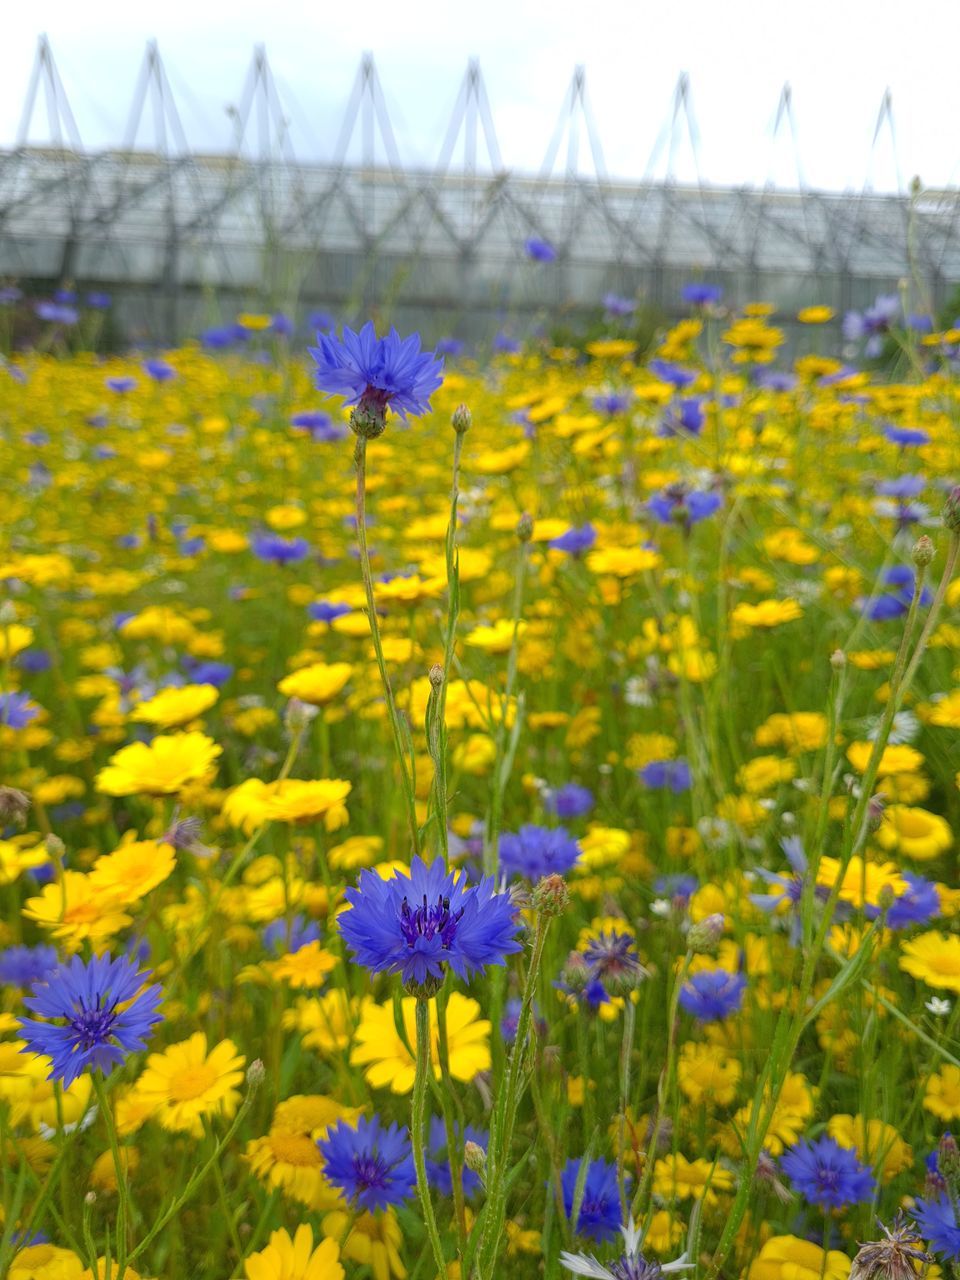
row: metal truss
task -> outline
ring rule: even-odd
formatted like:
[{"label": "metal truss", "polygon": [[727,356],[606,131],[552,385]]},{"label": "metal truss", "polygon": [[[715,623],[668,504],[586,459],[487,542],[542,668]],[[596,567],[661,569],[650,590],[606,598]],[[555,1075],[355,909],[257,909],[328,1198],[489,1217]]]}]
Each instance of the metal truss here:
[{"label": "metal truss", "polygon": [[[190,150],[157,46],[149,45],[138,77],[123,142],[116,150],[85,151],[47,40],[40,40],[16,144],[0,154],[0,279],[20,280],[39,292],[70,282],[115,294],[120,319],[131,336],[172,341],[240,305],[302,310],[317,307],[351,317],[372,314],[421,325],[431,335],[487,336],[509,318],[519,328],[559,312],[595,310],[605,291],[641,296],[670,314],[678,310],[681,284],[699,276],[723,285],[731,302],[766,299],[787,311],[818,300],[844,311],[907,282],[917,308],[941,306],[960,278],[960,206],[957,191],[875,193],[868,179],[861,191],[835,194],[810,189],[802,173],[790,86],[781,93],[771,133],[773,154],[790,153],[794,190],[773,184],[736,188],[711,187],[699,178],[698,135],[687,77],[682,77],[643,179],[630,183],[609,177],[581,67],[575,71],[539,173],[523,175],[505,168],[481,69],[470,61],[433,168],[404,165],[373,57],[361,61],[330,163],[303,163],[294,155],[286,113],[263,48],[257,48],[237,107],[230,109],[234,139],[224,154],[206,155]],[[892,102],[886,93],[877,120],[873,150],[886,141],[896,155]],[[530,236],[551,242],[558,254],[554,264],[528,262],[523,245]],[[679,153],[692,157],[696,181],[681,183],[675,177]],[[43,107],[47,118],[43,146],[28,141]]]}]

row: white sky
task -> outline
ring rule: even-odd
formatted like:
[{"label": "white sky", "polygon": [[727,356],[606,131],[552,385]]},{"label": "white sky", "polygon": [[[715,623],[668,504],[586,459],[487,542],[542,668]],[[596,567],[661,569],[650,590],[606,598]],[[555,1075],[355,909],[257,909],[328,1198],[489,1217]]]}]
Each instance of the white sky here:
[{"label": "white sky", "polygon": [[[373,51],[402,157],[409,163],[434,163],[469,55],[480,57],[504,162],[510,169],[539,171],[576,64],[586,65],[587,90],[611,175],[641,177],[669,116],[677,75],[688,72],[700,138],[699,165],[703,180],[720,183],[796,186],[796,169],[788,130],[772,146],[772,124],[782,84],[791,81],[802,166],[808,184],[835,189],[892,188],[918,174],[929,187],[954,183],[960,174],[956,66],[960,32],[960,0],[789,0],[458,0],[163,0],[162,5],[139,0],[4,0],[0,57],[0,146],[9,146],[16,137],[38,33],[46,31],[83,140],[90,148],[121,143],[146,38],[157,38],[188,140],[199,150],[226,150],[232,134],[225,106],[238,102],[255,42],[263,42],[281,93],[290,92],[291,143],[301,159],[330,158],[362,51]],[[898,166],[887,127],[870,153],[881,98],[887,85],[892,89]],[[685,131],[673,167],[680,181],[694,178],[694,162]],[[50,139],[42,105],[29,135],[32,142]],[[149,120],[138,141],[150,146],[153,129]],[[664,176],[665,152],[652,172]]]}]

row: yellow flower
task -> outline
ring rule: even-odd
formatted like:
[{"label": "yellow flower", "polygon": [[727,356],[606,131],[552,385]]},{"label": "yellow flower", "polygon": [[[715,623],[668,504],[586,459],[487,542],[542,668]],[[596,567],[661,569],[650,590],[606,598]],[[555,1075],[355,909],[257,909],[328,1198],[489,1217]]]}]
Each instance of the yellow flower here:
[{"label": "yellow flower", "polygon": [[279,692],[284,696],[290,698],[296,697],[303,702],[318,706],[326,705],[341,692],[353,674],[353,664],[343,662],[330,664],[320,662],[304,667],[283,678],[278,685]]},{"label": "yellow flower", "polygon": [[90,876],[68,870],[63,873],[63,882],[51,882],[44,887],[39,895],[28,899],[23,908],[23,915],[43,928],[51,931],[53,937],[65,941],[72,950],[88,938],[94,945],[103,942],[131,923],[131,917],[123,911],[117,891],[96,885]]},{"label": "yellow flower", "polygon": [[150,723],[162,729],[170,729],[184,725],[196,719],[216,703],[220,693],[215,686],[208,684],[163,688],[150,699],[137,705],[129,715],[132,720]]},{"label": "yellow flower", "polygon": [[927,1080],[923,1104],[926,1109],[942,1120],[949,1121],[960,1117],[960,1068],[946,1063],[938,1073],[931,1074]]},{"label": "yellow flower", "polygon": [[618,864],[631,848],[631,834],[623,829],[598,826],[591,826],[587,833],[578,840],[581,856],[577,866],[581,871],[595,871],[603,867]]},{"label": "yellow flower", "polygon": [[703,1103],[712,1103],[723,1106],[733,1101],[742,1073],[740,1063],[716,1046],[687,1042],[682,1045],[677,1067],[679,1087],[686,1097],[696,1105]]},{"label": "yellow flower", "polygon": [[818,324],[825,323],[832,319],[835,314],[833,308],[826,305],[813,305],[801,309],[797,315],[797,319],[800,323],[809,324]]},{"label": "yellow flower", "polygon": [[400,1247],[403,1236],[393,1208],[389,1208],[378,1214],[364,1213],[353,1219],[346,1211],[338,1210],[326,1214],[322,1221],[322,1229],[326,1237],[341,1242],[341,1256],[371,1268],[375,1280],[405,1280],[407,1273],[400,1256]]},{"label": "yellow flower", "polygon": [[950,825],[943,817],[920,808],[915,808],[900,804],[895,804],[887,807],[883,812],[881,824],[874,836],[877,843],[885,850],[910,858],[923,861],[934,859],[951,848],[953,844],[953,835]]},{"label": "yellow flower", "polygon": [[515,625],[511,619],[499,619],[491,625],[478,625],[465,638],[465,644],[495,655],[503,655],[508,653],[513,645],[515,630],[518,640],[527,629],[527,624],[521,620]]},{"label": "yellow flower", "polygon": [[33,835],[26,844],[16,840],[0,840],[0,885],[12,884],[23,872],[47,864],[50,860],[46,846],[42,843],[32,843],[37,839]]},{"label": "yellow flower", "polygon": [[14,657],[28,647],[33,642],[34,634],[31,628],[17,623],[0,624],[0,662],[4,662]]},{"label": "yellow flower", "polygon": [[[13,1258],[7,1280],[83,1280],[84,1274],[83,1262],[71,1250],[44,1243],[30,1246],[20,1250]],[[128,1268],[127,1277],[131,1276]]]},{"label": "yellow flower", "polygon": [[127,841],[112,853],[98,858],[89,875],[89,884],[94,891],[113,896],[116,900],[131,903],[139,900],[169,877],[175,867],[176,857],[175,850],[170,844],[154,840]]},{"label": "yellow flower", "polygon": [[270,508],[266,513],[265,518],[267,525],[276,531],[285,531],[302,526],[307,520],[307,515],[303,508],[292,504],[281,504]]},{"label": "yellow flower", "polygon": [[587,558],[587,567],[597,576],[610,576],[621,579],[626,579],[655,568],[662,563],[660,555],[646,548],[639,547],[612,547],[591,552]]},{"label": "yellow flower", "polygon": [[27,1048],[25,1040],[0,1041],[0,1097],[10,1104],[10,1124],[14,1127],[27,1122],[36,1133],[44,1127],[58,1129],[61,1115],[63,1125],[74,1125],[86,1114],[92,1090],[89,1073],[81,1075],[66,1089],[59,1091],[59,1102],[52,1080],[48,1079],[52,1068],[50,1058],[23,1051]]},{"label": "yellow flower", "polygon": [[[892,775],[917,772],[923,764],[924,758],[920,752],[906,744],[887,745],[881,754],[877,777]],[[861,775],[865,772],[874,746],[872,742],[857,741],[850,744],[846,753],[847,758],[854,770]]]},{"label": "yellow flower", "polygon": [[271,820],[293,823],[323,821],[325,829],[329,832],[335,831],[347,823],[348,817],[345,801],[353,786],[349,781],[325,779],[314,781],[295,779],[286,779],[273,784],[268,806],[268,815]]},{"label": "yellow flower", "polygon": [[472,734],[463,742],[456,745],[452,753],[452,761],[455,768],[472,776],[483,777],[488,773],[496,758],[496,746],[488,734]]},{"label": "yellow flower", "polygon": [[[118,1188],[115,1165],[112,1152],[108,1149],[100,1155],[93,1164],[90,1174],[90,1185],[96,1189],[109,1192],[116,1192]],[[137,1170],[140,1164],[140,1152],[134,1147],[120,1147],[120,1164],[128,1178]]]},{"label": "yellow flower", "polygon": [[[880,1175],[883,1182],[889,1182],[913,1162],[912,1148],[904,1142],[895,1128],[877,1118],[867,1120],[861,1115],[840,1114],[834,1116],[828,1121],[827,1132],[841,1146],[854,1149],[862,1163],[872,1166]],[[960,1082],[960,1070],[952,1069]]]},{"label": "yellow flower", "polygon": [[344,871],[368,867],[382,855],[384,842],[381,836],[350,836],[341,843],[329,849],[327,855],[329,865],[333,870]]},{"label": "yellow flower", "polygon": [[330,1238],[322,1240],[314,1250],[312,1228],[304,1223],[298,1227],[293,1238],[283,1229],[274,1231],[266,1248],[249,1256],[243,1263],[247,1280],[343,1280],[344,1271],[339,1262],[340,1252],[336,1241]]},{"label": "yellow flower", "polygon": [[238,324],[245,329],[254,332],[263,331],[269,328],[271,324],[271,317],[265,314],[251,313],[240,313],[237,318]]},{"label": "yellow flower", "polygon": [[[367,1067],[364,1078],[375,1088],[389,1087],[396,1094],[409,1093],[414,1085],[415,1058],[398,1034],[394,1022],[393,1001],[380,1005],[369,998],[362,1003],[355,1044],[350,1060],[352,1064]],[[457,1080],[469,1082],[491,1065],[489,1042],[491,1023],[479,1017],[481,1008],[478,1002],[453,991],[447,1003],[447,1032],[451,1075]],[[404,1028],[408,1045],[416,1044],[415,997],[404,997],[401,1002]],[[436,1000],[429,1001],[431,1046],[431,1061],[436,1077],[440,1077]]]},{"label": "yellow flower", "polygon": [[714,1205],[718,1203],[717,1191],[730,1191],[734,1185],[734,1176],[730,1171],[702,1158],[690,1162],[680,1153],[657,1160],[654,1167],[653,1190],[666,1201],[689,1199],[704,1200],[707,1205]]},{"label": "yellow flower", "polygon": [[753,629],[760,628],[769,629],[803,617],[803,610],[795,600],[789,598],[782,600],[770,599],[754,604],[743,602],[735,606],[731,615],[732,634],[736,639],[746,635]]},{"label": "yellow flower", "polygon": [[201,1136],[203,1131],[201,1118],[219,1116],[229,1119],[235,1114],[240,1095],[236,1087],[242,1080],[244,1060],[231,1040],[223,1040],[208,1053],[206,1034],[198,1031],[185,1041],[169,1046],[164,1052],[149,1055],[145,1069],[136,1084],[138,1094],[153,1107],[154,1114],[165,1129]]},{"label": "yellow flower", "polygon": [[765,1242],[748,1269],[747,1280],[848,1280],[851,1268],[851,1261],[844,1253],[832,1250],[826,1253],[818,1244],[790,1235],[772,1237]]},{"label": "yellow flower", "polygon": [[935,988],[948,989],[960,995],[960,938],[955,935],[946,935],[938,931],[928,931],[903,942],[899,968]]},{"label": "yellow flower", "polygon": [[825,744],[827,732],[827,719],[821,712],[795,712],[791,713],[774,713],[756,730],[754,740],[757,746],[767,748],[779,746],[793,753],[817,751]]},{"label": "yellow flower", "polygon": [[140,794],[165,795],[178,793],[190,784],[212,776],[222,748],[200,732],[183,732],[154,738],[150,744],[136,742],[121,749],[97,775],[96,789],[108,795],[123,796]]},{"label": "yellow flower", "polygon": [[[854,855],[850,860],[842,879],[839,895],[841,901],[847,902],[859,908],[866,905],[878,908],[883,890],[889,890],[896,898],[907,892],[908,886],[894,863],[865,861],[858,855]],[[824,855],[820,860],[817,875],[817,884],[832,888],[839,876],[840,864],[837,859]]]},{"label": "yellow flower", "polygon": [[335,968],[337,961],[333,954],[323,949],[317,940],[305,944],[296,951],[287,953],[277,960],[266,963],[265,968],[275,981],[286,982],[292,989],[311,988],[318,988],[322,986],[327,975]]},{"label": "yellow flower", "polygon": [[768,795],[776,790],[782,784],[790,781],[796,776],[797,766],[793,761],[781,759],[775,756],[760,756],[749,761],[739,769],[736,775],[736,781],[742,789],[754,795]]},{"label": "yellow flower", "polygon": [[333,989],[318,998],[299,997],[293,1007],[285,1010],[282,1015],[281,1024],[285,1030],[295,1029],[301,1033],[304,1047],[314,1049],[322,1053],[342,1052],[347,1048],[352,1038],[359,1006],[357,1001],[349,999],[342,989]]}]

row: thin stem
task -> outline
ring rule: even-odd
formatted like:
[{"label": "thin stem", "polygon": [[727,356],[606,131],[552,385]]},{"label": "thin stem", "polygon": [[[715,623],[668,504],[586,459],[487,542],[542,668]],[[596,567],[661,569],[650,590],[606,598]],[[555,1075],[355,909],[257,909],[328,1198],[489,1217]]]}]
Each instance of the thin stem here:
[{"label": "thin stem", "polygon": [[366,531],[366,458],[367,438],[358,433],[355,451],[356,477],[356,503],[357,537],[362,576],[366,597],[369,621],[376,659],[383,689],[394,745],[400,768],[413,852],[420,854],[420,838],[413,783],[404,745],[404,740],[392,687],[384,657],[375,600]]},{"label": "thin stem", "polygon": [[428,1075],[431,1069],[429,1000],[418,997],[416,1004],[416,1067],[412,1103],[411,1132],[418,1191],[426,1227],[439,1277],[446,1276],[446,1264],[440,1240],[426,1172],[424,1143],[425,1109]]}]

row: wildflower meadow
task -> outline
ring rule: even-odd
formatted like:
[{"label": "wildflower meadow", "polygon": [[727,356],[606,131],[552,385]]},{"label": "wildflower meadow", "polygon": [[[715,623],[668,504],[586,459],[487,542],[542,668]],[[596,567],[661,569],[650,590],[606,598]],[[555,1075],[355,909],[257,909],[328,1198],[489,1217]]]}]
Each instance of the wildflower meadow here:
[{"label": "wildflower meadow", "polygon": [[912,323],[896,296],[842,320],[817,304],[781,319],[762,301],[734,310],[711,284],[690,284],[682,319],[641,333],[628,300],[612,298],[589,336],[499,342],[482,356],[428,350],[417,333],[329,324],[307,338],[282,318],[250,313],[173,351],[97,354],[94,314],[71,300],[46,303],[36,335],[0,360],[0,1276],[18,1280],[562,1280],[660,1280],[910,1280],[958,1273],[960,1250],[960,905],[955,834],[960,816],[960,330]]}]

